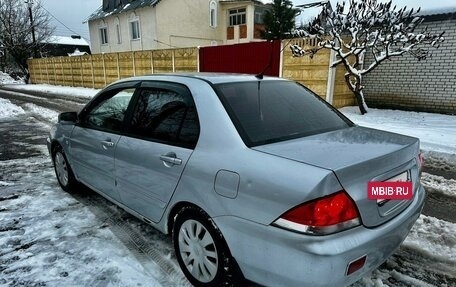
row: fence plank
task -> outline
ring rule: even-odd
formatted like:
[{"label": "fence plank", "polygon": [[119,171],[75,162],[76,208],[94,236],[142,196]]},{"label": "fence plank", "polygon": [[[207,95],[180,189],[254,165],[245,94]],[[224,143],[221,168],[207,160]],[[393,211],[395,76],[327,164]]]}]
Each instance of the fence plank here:
[{"label": "fence plank", "polygon": [[171,73],[173,70],[173,65],[172,60],[173,62],[172,56],[171,49],[166,49],[162,50],[157,50],[153,51],[153,61],[154,73]]},{"label": "fence plank", "polygon": [[135,66],[135,75],[137,76],[146,75],[151,73],[151,62],[152,56],[151,52],[136,51],[134,54]]},{"label": "fence plank", "polygon": [[130,77],[134,75],[133,64],[133,54],[130,52],[121,52],[123,53],[118,53],[119,65],[118,64],[119,70],[119,79]]}]

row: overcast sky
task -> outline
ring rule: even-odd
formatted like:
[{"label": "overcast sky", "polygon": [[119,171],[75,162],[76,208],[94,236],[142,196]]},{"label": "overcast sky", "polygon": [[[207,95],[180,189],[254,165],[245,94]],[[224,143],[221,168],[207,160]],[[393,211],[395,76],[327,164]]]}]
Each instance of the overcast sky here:
[{"label": "overcast sky", "polygon": [[[88,40],[89,38],[88,25],[87,23],[83,24],[89,15],[101,6],[103,0],[78,0],[74,1],[66,0],[41,0],[43,7],[59,20],[52,19],[56,27],[55,35],[64,36],[69,36],[73,34],[79,34]],[[405,5],[409,7],[422,7],[422,9],[432,9],[442,7],[456,6],[455,0],[392,0],[396,5],[401,7]],[[293,0],[294,5],[297,5],[314,2],[317,0]],[[304,20],[311,17],[306,12],[303,17]],[[334,7],[337,2],[337,0],[330,0]],[[271,1],[262,1],[266,3]],[[62,22],[63,24],[59,23],[58,21]],[[65,24],[69,29],[64,26]]]},{"label": "overcast sky", "polygon": [[[54,34],[57,36],[69,36],[76,33],[89,40],[88,24],[83,22],[87,19],[89,15],[100,7],[102,3],[102,0],[72,0],[74,1],[66,0],[41,0],[42,6],[52,14],[57,20],[51,17],[56,28]],[[62,22],[63,24],[59,23],[58,21]]]}]

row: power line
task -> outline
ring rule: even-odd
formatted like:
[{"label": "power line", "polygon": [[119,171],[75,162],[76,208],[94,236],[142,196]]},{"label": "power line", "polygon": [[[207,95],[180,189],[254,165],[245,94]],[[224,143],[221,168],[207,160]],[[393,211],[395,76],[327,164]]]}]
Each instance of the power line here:
[{"label": "power line", "polygon": [[[78,33],[74,31],[74,30],[70,28],[61,21],[50,12],[42,5],[41,4],[41,8],[42,8],[52,17],[59,23],[62,25],[71,32],[77,35],[79,35],[82,33]],[[84,37],[82,37],[86,40],[90,41],[90,40]]]},{"label": "power line", "polygon": [[[54,31],[58,33],[73,34],[75,34],[68,30],[64,28],[62,28],[64,27],[57,26]],[[82,30],[78,33],[76,34],[81,35],[88,36],[89,34],[89,32],[87,31],[82,31]]]},{"label": "power line", "polygon": [[[55,30],[59,31],[59,32],[63,31],[68,32],[72,32],[70,31],[69,31],[63,27],[57,24],[57,27],[56,25]],[[75,32],[79,32],[76,34],[88,34],[88,32],[84,30],[75,29]]]}]

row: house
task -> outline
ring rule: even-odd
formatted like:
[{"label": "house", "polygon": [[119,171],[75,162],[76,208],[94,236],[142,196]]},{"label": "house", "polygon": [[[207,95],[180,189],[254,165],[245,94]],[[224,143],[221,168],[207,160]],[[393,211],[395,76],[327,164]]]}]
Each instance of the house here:
[{"label": "house", "polygon": [[42,44],[41,42],[40,53],[42,57],[67,56],[70,54],[73,54],[76,50],[82,53],[90,54],[91,52],[90,46],[88,42],[84,39],[79,36],[74,35],[70,37],[62,36],[52,36],[44,42]]},{"label": "house", "polygon": [[226,44],[244,43],[256,41],[261,41],[261,30],[265,28],[262,23],[263,14],[267,6],[260,1],[252,0],[103,0],[103,5],[88,18],[89,29],[93,53],[132,51],[181,47],[210,46]]}]

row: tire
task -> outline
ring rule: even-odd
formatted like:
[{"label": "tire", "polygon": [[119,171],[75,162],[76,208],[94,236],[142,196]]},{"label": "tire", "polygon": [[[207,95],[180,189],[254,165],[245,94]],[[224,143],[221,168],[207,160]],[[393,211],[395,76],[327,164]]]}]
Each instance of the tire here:
[{"label": "tire", "polygon": [[59,184],[63,190],[69,192],[74,191],[78,183],[74,176],[73,172],[70,166],[66,157],[65,153],[60,145],[58,145],[53,149],[52,158],[55,172],[57,180]]},{"label": "tire", "polygon": [[195,207],[186,207],[178,213],[173,229],[173,242],[176,256],[180,267],[188,280],[195,286],[213,287],[226,286],[243,286],[244,279],[240,270],[237,264],[230,254],[228,247],[221,233],[215,226],[211,219],[201,210]]}]

